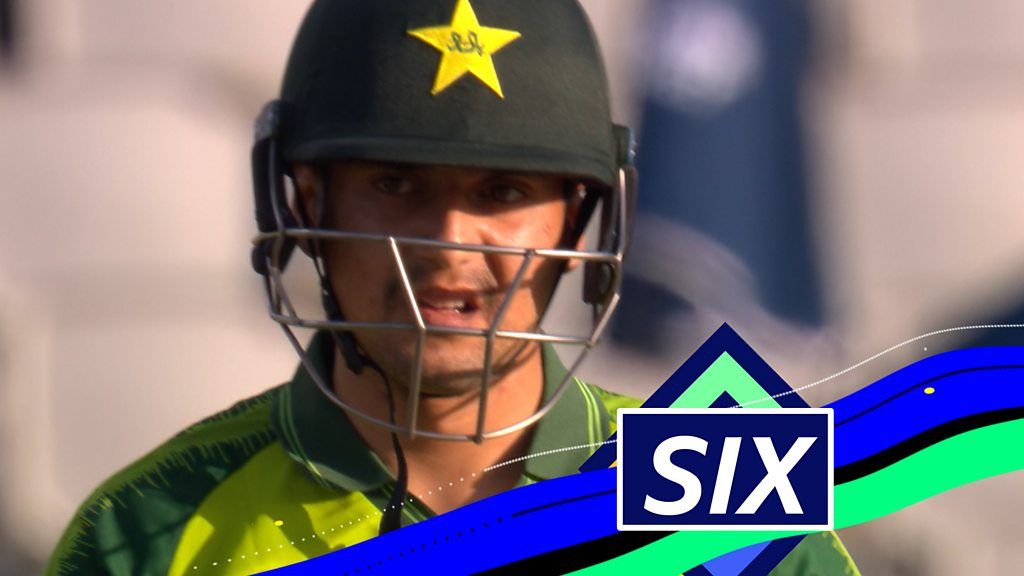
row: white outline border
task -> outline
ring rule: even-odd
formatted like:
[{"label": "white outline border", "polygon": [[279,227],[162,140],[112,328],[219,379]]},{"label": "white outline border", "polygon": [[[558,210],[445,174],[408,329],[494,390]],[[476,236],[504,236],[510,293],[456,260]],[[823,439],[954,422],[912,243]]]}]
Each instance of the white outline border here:
[{"label": "white outline border", "polygon": [[[832,408],[701,408],[621,408],[617,412],[616,508],[616,520],[617,528],[620,532],[639,531],[680,531],[685,530],[714,531],[830,531],[834,529],[834,412]],[[828,523],[824,525],[763,525],[759,524],[725,525],[669,525],[665,524],[651,525],[624,524],[622,505],[622,470],[624,437],[623,418],[624,414],[642,414],[645,413],[674,414],[720,414],[739,415],[772,414],[826,414],[828,419],[827,432],[828,456],[827,504]]]}]

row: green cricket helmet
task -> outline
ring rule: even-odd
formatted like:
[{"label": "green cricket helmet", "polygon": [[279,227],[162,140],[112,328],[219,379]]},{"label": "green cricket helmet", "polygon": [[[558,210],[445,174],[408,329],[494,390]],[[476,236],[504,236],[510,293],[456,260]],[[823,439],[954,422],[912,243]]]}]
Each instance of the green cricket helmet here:
[{"label": "green cricket helmet", "polygon": [[[288,63],[280,99],[267,104],[257,121],[253,165],[258,234],[254,241],[253,266],[265,279],[272,317],[283,326],[309,369],[310,364],[289,327],[319,328],[341,334],[346,361],[359,368],[357,333],[375,326],[344,321],[318,261],[328,322],[301,318],[292,310],[280,278],[297,239],[378,241],[391,244],[400,276],[407,277],[397,246],[426,246],[440,249],[523,254],[523,271],[532,258],[584,261],[584,301],[595,307],[593,331],[587,336],[558,336],[535,332],[510,334],[496,329],[469,331],[488,340],[487,351],[497,337],[580,345],[583,351],[573,369],[597,340],[617,302],[634,197],[633,142],[629,129],[612,124],[606,75],[592,28],[577,0],[316,0],[302,23]],[[597,250],[586,251],[471,246],[414,238],[398,238],[324,229],[297,220],[289,208],[285,183],[290,166],[300,163],[323,165],[344,159],[473,167],[567,175],[587,186],[578,236],[600,204],[601,221]],[[410,388],[410,422],[403,426],[370,417],[339,400],[317,374],[312,374],[322,390],[346,411],[395,431],[438,438],[479,440],[512,432],[535,422],[553,406],[557,393],[531,418],[512,427],[489,431],[482,429],[491,367],[485,362],[477,434],[456,437],[416,429],[416,412],[419,396],[419,367],[414,367]],[[440,329],[420,323],[407,326],[419,334],[420,351],[427,335]],[[410,289],[409,305],[417,306]]]}]

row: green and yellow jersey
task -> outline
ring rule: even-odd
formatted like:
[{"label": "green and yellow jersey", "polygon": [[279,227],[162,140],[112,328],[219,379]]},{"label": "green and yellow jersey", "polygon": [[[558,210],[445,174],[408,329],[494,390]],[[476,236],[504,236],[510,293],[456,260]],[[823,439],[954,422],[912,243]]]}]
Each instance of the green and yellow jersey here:
[{"label": "green and yellow jersey", "polygon": [[[346,415],[323,395],[301,366],[292,381],[242,402],[191,427],[104,482],[78,510],[47,565],[46,575],[244,575],[281,567],[376,537],[382,511],[396,486],[393,476],[353,428]],[[536,426],[529,451],[519,485],[574,473],[598,443],[613,433],[616,408],[638,406],[640,401],[615,394],[575,379],[550,412]],[[834,534],[806,539],[783,563],[793,568],[778,574],[856,574],[856,570]],[[566,371],[552,349],[544,348],[545,394],[550,394],[562,380]],[[332,357],[328,339],[323,333],[314,338],[308,353],[318,369],[328,368]],[[435,514],[413,497],[403,509],[403,523],[419,522]],[[576,450],[554,451],[568,446],[590,446]]]}]

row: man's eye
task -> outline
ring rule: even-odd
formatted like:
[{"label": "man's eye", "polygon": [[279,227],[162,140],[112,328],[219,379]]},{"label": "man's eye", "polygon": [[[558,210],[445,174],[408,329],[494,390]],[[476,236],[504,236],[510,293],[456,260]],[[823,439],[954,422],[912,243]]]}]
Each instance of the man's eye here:
[{"label": "man's eye", "polygon": [[526,198],[526,194],[520,189],[511,185],[495,185],[489,189],[489,196],[495,201],[509,204],[519,202]]},{"label": "man's eye", "polygon": [[390,195],[402,196],[411,194],[415,189],[413,182],[407,178],[396,175],[391,175],[378,178],[375,184],[378,190]]}]

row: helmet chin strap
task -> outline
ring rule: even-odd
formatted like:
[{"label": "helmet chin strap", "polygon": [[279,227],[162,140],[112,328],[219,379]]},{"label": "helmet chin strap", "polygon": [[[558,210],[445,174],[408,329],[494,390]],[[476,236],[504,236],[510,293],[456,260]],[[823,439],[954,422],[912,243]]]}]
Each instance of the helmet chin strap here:
[{"label": "helmet chin strap", "polygon": [[[401,528],[403,507],[408,494],[408,466],[396,430],[391,430],[390,435],[397,462],[397,475],[395,488],[386,505],[380,522],[379,533],[383,534]],[[378,373],[384,382],[387,395],[389,420],[391,424],[397,426],[394,393],[393,388],[387,375],[374,360],[359,351],[353,335],[347,332],[343,333],[332,331],[332,339],[345,361],[348,369],[358,375],[367,367]],[[326,291],[330,284],[325,287],[325,300],[330,302],[328,314],[332,321],[342,321],[342,316],[338,310],[333,294]],[[326,277],[321,275],[322,285],[328,282]]]},{"label": "helmet chin strap", "polygon": [[[361,353],[358,349],[354,336],[348,332],[341,333],[331,330],[332,340],[344,359],[349,370],[358,375],[367,367],[378,373],[383,381],[387,395],[389,420],[392,425],[397,425],[394,392],[388,376],[373,359]],[[401,515],[408,492],[408,466],[396,431],[392,430],[390,434],[398,468],[395,488],[384,509],[378,533],[382,534],[401,528]],[[326,276],[320,273],[320,264],[316,265],[324,293],[325,309],[331,321],[342,321],[343,317],[340,312]]]},{"label": "helmet chin strap", "polygon": [[[392,430],[390,434],[397,461],[398,473],[394,490],[386,506],[380,522],[379,533],[383,534],[401,528],[402,522],[402,512],[408,492],[408,466],[397,433]],[[395,426],[395,403],[392,387],[386,376],[375,363],[368,364],[379,373],[384,380],[387,393],[390,422]]]},{"label": "helmet chin strap", "polygon": [[[344,360],[348,369],[359,376],[367,367],[378,373],[384,383],[388,402],[389,422],[397,427],[394,393],[388,376],[374,360],[361,352],[353,334],[349,332],[340,332],[331,330],[332,341]],[[408,466],[396,431],[392,430],[390,434],[398,468],[395,488],[384,509],[379,528],[379,535],[401,528],[404,503],[408,494]],[[339,322],[344,319],[334,293],[322,259],[319,240],[313,239],[309,245],[310,255],[320,282],[322,304],[329,320]],[[325,167],[321,171],[321,181],[323,188],[317,195],[317,229],[323,214],[324,191],[328,188],[329,168]],[[303,203],[300,199],[295,204],[300,218],[305,222],[309,221]]]}]

